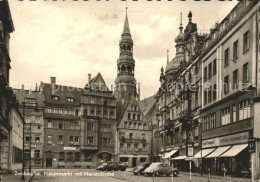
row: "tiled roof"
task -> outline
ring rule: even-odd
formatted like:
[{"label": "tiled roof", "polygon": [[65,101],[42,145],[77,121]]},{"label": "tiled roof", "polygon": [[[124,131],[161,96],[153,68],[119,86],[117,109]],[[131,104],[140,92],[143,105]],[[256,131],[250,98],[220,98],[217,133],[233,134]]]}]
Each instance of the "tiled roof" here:
[{"label": "tiled roof", "polygon": [[151,96],[140,101],[139,102],[140,109],[141,109],[145,117],[146,115],[151,109],[155,104],[156,102],[155,95],[154,95],[152,96]]},{"label": "tiled roof", "polygon": [[19,105],[21,105],[25,98],[29,98],[36,99],[37,103],[38,108],[39,107],[43,107],[43,93],[40,91],[25,90],[17,89],[13,89],[14,94],[15,94],[18,101],[19,101]]},{"label": "tiled roof", "polygon": [[[61,85],[55,85],[54,91],[51,90],[53,90],[50,83],[42,83],[43,94],[44,94],[45,99],[45,103],[48,105],[57,105],[72,106],[76,106],[80,104],[81,98],[81,94],[83,93],[83,89],[81,88],[74,87]],[[51,95],[55,95],[59,96],[59,100],[52,100]],[[69,102],[65,99],[68,97],[76,99],[75,100],[74,102]]]}]

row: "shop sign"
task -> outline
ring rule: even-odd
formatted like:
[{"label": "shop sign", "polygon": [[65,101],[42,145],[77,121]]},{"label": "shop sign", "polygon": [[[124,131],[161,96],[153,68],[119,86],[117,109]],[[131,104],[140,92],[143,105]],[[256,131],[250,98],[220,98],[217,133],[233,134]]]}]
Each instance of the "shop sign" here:
[{"label": "shop sign", "polygon": [[191,144],[187,144],[187,156],[189,157],[193,157],[194,155],[194,148],[192,142]]},{"label": "shop sign", "polygon": [[248,138],[249,154],[250,153],[255,153],[255,138]]},{"label": "shop sign", "polygon": [[203,148],[207,148],[219,146],[219,138],[211,138],[213,139],[203,140],[202,142],[202,146]]},{"label": "shop sign", "polygon": [[220,137],[220,138],[219,142],[220,146],[223,145],[229,145],[241,143],[246,143],[248,142],[249,134],[248,132],[242,132],[244,133],[240,133],[232,135],[231,135]]},{"label": "shop sign", "polygon": [[76,148],[77,147],[65,147],[64,145],[64,150],[74,150],[75,152]]}]

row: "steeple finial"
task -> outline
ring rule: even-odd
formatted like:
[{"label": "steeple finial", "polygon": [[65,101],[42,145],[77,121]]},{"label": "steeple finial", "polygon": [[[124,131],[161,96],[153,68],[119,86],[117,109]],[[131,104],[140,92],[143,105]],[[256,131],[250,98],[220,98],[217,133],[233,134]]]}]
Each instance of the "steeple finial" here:
[{"label": "steeple finial", "polygon": [[188,15],[189,21],[190,23],[192,19],[192,12],[190,11]]},{"label": "steeple finial", "polygon": [[169,62],[169,49],[167,49],[167,66]]},{"label": "steeple finial", "polygon": [[180,27],[182,27],[182,13],[180,13]]},{"label": "steeple finial", "polygon": [[121,34],[130,34],[129,24],[128,20],[127,11],[128,7],[127,9],[127,0],[126,2],[126,15],[124,25],[123,33]]}]

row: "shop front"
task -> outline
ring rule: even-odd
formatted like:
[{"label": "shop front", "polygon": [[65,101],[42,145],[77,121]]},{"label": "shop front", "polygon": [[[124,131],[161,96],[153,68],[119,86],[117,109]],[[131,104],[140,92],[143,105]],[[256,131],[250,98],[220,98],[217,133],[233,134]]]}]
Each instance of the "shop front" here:
[{"label": "shop front", "polygon": [[202,141],[202,151],[198,152],[194,157],[202,159],[203,167],[203,172],[210,170],[212,174],[223,175],[225,171],[226,175],[239,176],[245,176],[249,173],[250,165],[250,155],[248,151],[248,145],[249,131],[220,137],[208,139]]}]

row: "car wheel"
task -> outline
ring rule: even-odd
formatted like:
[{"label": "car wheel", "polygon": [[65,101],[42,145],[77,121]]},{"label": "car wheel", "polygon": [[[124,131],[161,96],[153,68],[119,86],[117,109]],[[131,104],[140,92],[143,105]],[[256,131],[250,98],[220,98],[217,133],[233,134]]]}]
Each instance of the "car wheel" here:
[{"label": "car wheel", "polygon": [[104,171],[104,168],[99,169],[102,171]]},{"label": "car wheel", "polygon": [[178,171],[174,171],[173,174],[174,176],[178,176]]},{"label": "car wheel", "polygon": [[151,177],[153,174],[151,173],[147,173],[147,176]]},{"label": "car wheel", "polygon": [[121,168],[121,171],[125,171],[126,170],[125,166],[124,168]]},{"label": "car wheel", "polygon": [[134,172],[134,175],[138,175],[138,173],[136,172]]}]

